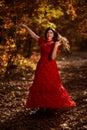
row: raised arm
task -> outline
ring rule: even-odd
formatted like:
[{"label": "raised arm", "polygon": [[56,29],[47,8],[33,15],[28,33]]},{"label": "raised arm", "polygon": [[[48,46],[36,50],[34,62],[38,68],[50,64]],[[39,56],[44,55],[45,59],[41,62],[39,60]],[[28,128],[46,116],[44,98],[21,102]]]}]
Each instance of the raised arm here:
[{"label": "raised arm", "polygon": [[36,40],[37,42],[39,37],[36,33],[35,33],[26,25],[21,23],[20,25],[19,23],[19,27],[21,27],[22,29],[22,27],[26,29],[32,38]]}]

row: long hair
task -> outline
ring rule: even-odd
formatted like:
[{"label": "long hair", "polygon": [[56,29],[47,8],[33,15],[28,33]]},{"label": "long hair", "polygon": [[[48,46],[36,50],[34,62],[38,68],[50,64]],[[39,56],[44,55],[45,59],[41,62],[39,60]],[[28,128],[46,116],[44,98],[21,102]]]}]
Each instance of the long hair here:
[{"label": "long hair", "polygon": [[70,47],[68,39],[65,37],[64,37],[57,32],[54,28],[48,27],[45,32],[45,39],[47,39],[47,34],[49,30],[52,30],[54,34],[53,40],[55,41],[53,42],[60,41],[62,44],[62,48],[64,51],[68,51],[69,52],[70,51]]},{"label": "long hair", "polygon": [[58,38],[61,43],[62,43],[62,47],[63,51],[68,52],[70,52],[70,47],[68,39],[65,37],[64,37],[58,33]]}]

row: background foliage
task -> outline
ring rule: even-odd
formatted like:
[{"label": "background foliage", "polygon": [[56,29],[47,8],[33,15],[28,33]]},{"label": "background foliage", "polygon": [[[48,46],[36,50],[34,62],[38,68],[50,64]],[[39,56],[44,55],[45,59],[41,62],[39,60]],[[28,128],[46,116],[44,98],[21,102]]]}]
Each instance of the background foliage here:
[{"label": "background foliage", "polygon": [[83,51],[87,50],[87,43],[86,45],[87,39],[87,18],[86,20],[87,14],[87,4],[86,0],[56,0],[43,0],[45,1],[39,0],[20,0],[22,1],[14,0],[1,0],[0,3],[0,69],[1,67],[0,72],[3,76],[7,76],[11,67],[17,67],[30,65],[31,68],[34,64],[26,60],[27,56],[29,58],[34,51],[39,51],[39,49],[38,44],[33,41],[28,34],[25,29],[18,29],[17,24],[22,22],[26,24],[34,31],[39,35],[43,37],[44,37],[44,33],[45,29],[49,26],[56,28],[56,30],[64,36],[65,36],[69,39],[71,47],[71,49],[76,48],[81,49],[79,50]]},{"label": "background foliage", "polygon": [[[73,129],[74,130],[87,130],[87,118],[86,114],[87,108],[87,0],[0,0],[0,130],[57,130],[61,130],[65,129],[69,130]],[[66,55],[62,53],[57,57],[56,62],[58,65],[58,69],[62,80],[64,85],[68,90],[72,98],[76,102],[77,106],[65,112],[61,111],[60,112],[57,117],[48,118],[40,120],[36,119],[30,119],[29,115],[32,112],[25,108],[26,100],[29,91],[29,87],[32,83],[34,78],[34,74],[39,57],[40,59],[39,48],[38,43],[31,39],[25,29],[20,30],[17,26],[17,24],[22,22],[26,24],[35,32],[42,37],[44,37],[44,33],[45,29],[49,26],[56,28],[56,30],[64,36],[67,37],[71,46],[71,52],[75,52],[70,55]]]}]

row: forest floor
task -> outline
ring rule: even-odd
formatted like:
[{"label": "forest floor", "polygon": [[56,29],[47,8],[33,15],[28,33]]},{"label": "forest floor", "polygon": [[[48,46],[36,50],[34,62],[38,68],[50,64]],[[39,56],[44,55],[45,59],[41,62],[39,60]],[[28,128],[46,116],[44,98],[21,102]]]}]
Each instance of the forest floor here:
[{"label": "forest floor", "polygon": [[54,116],[49,118],[41,118],[43,119],[32,118],[32,119],[28,116],[30,111],[29,110],[25,108],[26,97],[27,97],[29,87],[32,83],[32,82],[34,75],[34,70],[28,71],[28,72],[25,77],[18,75],[16,75],[12,77],[8,76],[8,78],[4,79],[0,79],[0,130],[87,130],[87,53],[85,52],[74,52],[74,53],[68,56],[64,56],[57,58],[57,62],[60,74],[64,85],[73,99],[77,104],[77,106],[67,111],[63,112],[58,116]]}]

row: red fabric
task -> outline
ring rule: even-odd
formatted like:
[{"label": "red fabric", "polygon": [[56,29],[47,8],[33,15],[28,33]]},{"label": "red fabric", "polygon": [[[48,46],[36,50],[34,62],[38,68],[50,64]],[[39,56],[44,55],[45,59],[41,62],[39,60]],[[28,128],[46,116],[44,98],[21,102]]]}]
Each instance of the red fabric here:
[{"label": "red fabric", "polygon": [[26,106],[29,108],[39,107],[46,108],[61,108],[73,106],[76,106],[75,102],[72,100],[67,91],[63,86],[58,72],[58,68],[55,60],[52,60],[50,57],[53,47],[55,43],[52,40],[51,43],[53,44],[47,44],[46,41],[40,38],[39,37],[39,41],[41,50],[41,57],[37,65],[36,72],[35,70],[35,75],[33,83],[29,90],[29,94],[27,99]]}]

